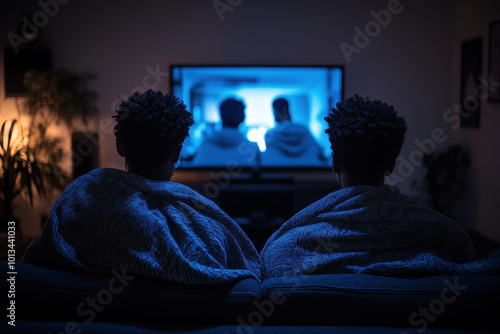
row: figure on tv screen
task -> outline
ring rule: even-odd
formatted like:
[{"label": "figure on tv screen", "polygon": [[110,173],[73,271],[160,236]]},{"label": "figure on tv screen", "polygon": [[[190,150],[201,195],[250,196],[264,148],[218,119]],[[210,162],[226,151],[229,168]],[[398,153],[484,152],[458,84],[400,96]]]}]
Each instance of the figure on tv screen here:
[{"label": "figure on tv screen", "polygon": [[275,121],[277,126],[267,132],[265,136],[266,150],[262,157],[262,166],[326,166],[326,158],[321,147],[313,137],[306,126],[297,123],[293,123],[289,108],[288,100],[281,98],[273,100],[273,109]]},{"label": "figure on tv screen", "polygon": [[193,161],[193,166],[223,166],[228,163],[237,164],[244,167],[256,165],[260,156],[260,152],[257,144],[250,141],[239,131],[239,127],[245,119],[245,106],[242,101],[232,98],[228,98],[222,102],[219,109],[222,122],[222,129],[205,137],[196,154]]},{"label": "figure on tv screen", "polygon": [[79,271],[108,274],[114,270],[125,271],[127,275],[149,277],[177,283],[202,284],[223,283],[249,277],[260,278],[260,262],[258,254],[253,244],[234,221],[211,201],[184,185],[170,181],[193,119],[192,115],[178,98],[150,90],[142,94],[135,93],[129,99],[122,102],[114,117],[116,121],[115,131],[117,152],[124,158],[126,171],[111,168],[97,169],[76,179],[65,189],[52,208],[50,216],[41,233],[32,240],[22,261],[38,265],[57,266]]}]

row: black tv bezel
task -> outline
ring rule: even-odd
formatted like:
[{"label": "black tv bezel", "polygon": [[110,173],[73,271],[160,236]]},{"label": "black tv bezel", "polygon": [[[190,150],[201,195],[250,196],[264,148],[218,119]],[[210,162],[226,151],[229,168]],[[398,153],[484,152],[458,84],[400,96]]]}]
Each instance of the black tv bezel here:
[{"label": "black tv bezel", "polygon": [[[231,67],[254,68],[329,68],[333,69],[337,68],[341,69],[341,101],[344,101],[345,87],[345,65],[300,65],[296,64],[290,65],[278,64],[280,65],[258,64],[252,64],[250,65],[242,64],[172,64],[171,63],[169,71],[170,80],[169,81],[170,86],[169,88],[170,94],[173,94],[174,80],[172,73],[174,68],[179,67],[189,67],[193,68],[210,67],[216,68],[217,67],[227,68]],[[252,174],[284,172],[312,172],[319,171],[323,172],[331,170],[331,166],[326,167],[290,166],[292,167],[274,166],[240,166],[239,169],[244,174],[252,173]],[[228,167],[218,166],[185,167],[181,166],[177,169],[182,172],[199,171],[212,171],[219,172],[228,170]],[[332,108],[332,103],[330,100],[330,108]]]}]

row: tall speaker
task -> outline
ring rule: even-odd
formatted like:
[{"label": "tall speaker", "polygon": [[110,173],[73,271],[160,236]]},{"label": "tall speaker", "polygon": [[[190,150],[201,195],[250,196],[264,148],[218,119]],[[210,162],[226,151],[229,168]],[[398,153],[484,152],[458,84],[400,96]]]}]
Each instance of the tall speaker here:
[{"label": "tall speaker", "polygon": [[99,166],[99,160],[98,162],[99,154],[98,149],[100,138],[98,132],[76,132],[72,134],[72,162],[73,180],[91,171]]}]

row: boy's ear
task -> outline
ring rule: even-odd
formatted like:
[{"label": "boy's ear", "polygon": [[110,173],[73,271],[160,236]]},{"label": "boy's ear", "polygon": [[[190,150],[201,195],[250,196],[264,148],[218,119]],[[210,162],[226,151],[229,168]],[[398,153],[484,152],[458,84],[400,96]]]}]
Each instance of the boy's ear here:
[{"label": "boy's ear", "polygon": [[183,145],[179,145],[175,147],[172,152],[171,157],[170,159],[173,164],[177,163],[180,158],[180,154],[182,150]]},{"label": "boy's ear", "polygon": [[118,153],[121,157],[125,157],[125,151],[122,145],[117,141],[116,144],[116,148]]}]

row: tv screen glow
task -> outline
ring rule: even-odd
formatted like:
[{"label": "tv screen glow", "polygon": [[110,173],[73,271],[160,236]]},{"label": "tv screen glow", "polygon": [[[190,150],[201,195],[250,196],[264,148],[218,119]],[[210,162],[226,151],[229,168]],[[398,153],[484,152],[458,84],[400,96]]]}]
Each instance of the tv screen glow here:
[{"label": "tv screen glow", "polygon": [[[342,66],[306,67],[293,66],[287,67],[275,66],[196,66],[172,65],[171,70],[171,84],[172,94],[180,98],[192,113],[195,121],[185,142],[180,161],[180,168],[225,168],[228,164],[256,168],[329,168],[331,164],[331,153],[324,118],[343,96],[343,70]],[[252,151],[250,145],[232,149],[223,145],[215,150],[207,151],[207,143],[215,136],[223,133],[219,107],[226,98],[234,98],[243,102],[245,118],[236,131],[258,149],[256,153]],[[290,117],[294,127],[288,127],[292,132],[282,131],[275,121],[272,104],[276,98],[283,98],[288,101]],[[276,139],[283,138],[290,141],[290,147],[276,149],[274,142],[267,148],[270,139],[278,132]],[[301,132],[306,139],[294,139],[295,132]],[[295,144],[302,145],[302,148],[294,148]]]}]

